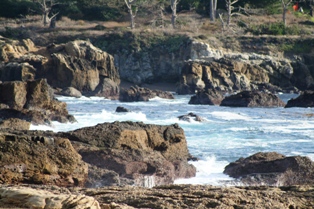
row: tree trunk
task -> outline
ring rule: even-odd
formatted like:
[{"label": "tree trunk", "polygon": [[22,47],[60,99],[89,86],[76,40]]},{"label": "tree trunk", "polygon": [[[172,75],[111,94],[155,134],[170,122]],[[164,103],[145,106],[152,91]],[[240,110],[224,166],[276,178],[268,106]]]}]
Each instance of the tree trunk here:
[{"label": "tree trunk", "polygon": [[136,9],[135,14],[133,14],[132,6],[135,2],[136,3],[137,0],[125,0],[126,5],[128,8],[128,10],[130,18],[131,25],[130,25],[132,30],[133,29],[135,28],[135,23],[134,19],[136,15],[137,11],[137,6]]},{"label": "tree trunk", "polygon": [[133,8],[129,9],[130,23],[132,24],[130,25],[132,30],[133,29],[135,28],[134,17],[132,9]]},{"label": "tree trunk", "polygon": [[214,22],[215,20],[215,15],[214,12],[215,14],[214,9],[214,0],[210,0],[210,21]]},{"label": "tree trunk", "polygon": [[287,9],[285,6],[283,9],[283,16],[282,17],[283,21],[283,25],[286,26],[286,17]]},{"label": "tree trunk", "polygon": [[227,27],[231,26],[230,25],[232,12],[231,0],[226,0],[227,4],[226,3],[227,9]]},{"label": "tree trunk", "polygon": [[281,0],[282,4],[283,13],[282,18],[284,26],[286,26],[286,16],[288,9],[288,7],[292,1],[293,0],[288,0],[288,2],[285,2],[285,0]]},{"label": "tree trunk", "polygon": [[48,12],[46,11],[44,11],[43,16],[43,23],[45,27],[49,22]]},{"label": "tree trunk", "polygon": [[172,13],[171,22],[174,29],[176,28],[176,24],[177,14],[176,12],[177,8],[178,0],[171,0],[171,5]]}]

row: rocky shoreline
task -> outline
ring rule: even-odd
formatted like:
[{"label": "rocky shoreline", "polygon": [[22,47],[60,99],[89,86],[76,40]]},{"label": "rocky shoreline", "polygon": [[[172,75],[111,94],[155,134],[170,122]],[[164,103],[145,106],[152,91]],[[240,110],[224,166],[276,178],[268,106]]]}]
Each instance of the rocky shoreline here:
[{"label": "rocky shoreline", "polygon": [[[54,93],[77,97],[83,96],[99,96],[126,102],[146,101],[156,96],[173,100],[173,95],[167,91],[174,91],[179,94],[193,94],[190,104],[223,105],[242,107],[282,107],[286,105],[274,94],[280,92],[302,92],[299,98],[291,101],[287,107],[313,107],[313,63],[310,55],[288,58],[265,53],[231,52],[221,48],[217,50],[208,44],[197,40],[188,40],[177,48],[177,54],[163,54],[159,57],[149,57],[146,52],[137,60],[133,59],[136,54],[127,55],[121,52],[111,55],[94,46],[88,41],[78,40],[38,47],[29,39],[17,41],[0,37],[0,90],[1,126],[0,133],[0,207],[37,208],[206,208],[314,208],[313,161],[298,156],[287,160],[278,153],[274,155],[268,153],[239,160],[232,164],[234,171],[227,174],[238,179],[233,184],[246,182],[250,185],[260,185],[243,187],[221,187],[194,185],[173,185],[174,179],[194,177],[197,171],[187,160],[198,160],[189,154],[183,129],[176,124],[165,126],[144,124],[127,121],[123,122],[105,123],[68,132],[28,131],[30,124],[49,124],[53,121],[66,122],[75,122],[74,118],[67,113],[66,104],[54,99]],[[291,181],[273,188],[270,183],[260,187],[264,181],[275,177],[302,178],[302,181]],[[183,120],[203,120],[192,113],[181,118]],[[170,84],[155,81],[164,78],[171,74]],[[121,82],[120,77],[129,77],[133,83]],[[160,65],[162,57],[166,61],[164,66]],[[156,66],[162,67],[156,74]],[[280,163],[284,163],[287,167],[279,167]],[[247,169],[253,165],[255,170]],[[227,92],[230,97],[223,97]],[[291,186],[293,182],[299,186]]]},{"label": "rocky shoreline", "polygon": [[156,209],[177,208],[177,209],[184,208],[218,208],[216,209],[239,208],[248,209],[250,208],[263,209],[267,208],[272,209],[281,209],[314,208],[314,186],[308,186],[270,187],[223,187],[192,185],[168,185],[151,188],[135,187],[130,186],[122,187],[106,187],[95,189],[87,189],[75,187],[69,188],[62,188],[54,186],[19,185],[20,186],[5,185],[0,186],[0,200],[1,208],[32,208],[53,209],[70,208],[77,209],[81,208],[98,209],[134,209],[132,208],[145,209],[152,208]]}]

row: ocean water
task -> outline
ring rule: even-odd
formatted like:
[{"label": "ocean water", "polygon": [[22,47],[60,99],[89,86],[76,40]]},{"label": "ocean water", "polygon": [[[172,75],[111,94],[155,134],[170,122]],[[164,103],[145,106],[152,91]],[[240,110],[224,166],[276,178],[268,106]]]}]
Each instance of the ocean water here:
[{"label": "ocean water", "polygon": [[[75,116],[78,122],[65,124],[54,122],[52,127],[42,126],[31,126],[31,130],[52,130],[56,132],[74,130],[83,127],[96,125],[97,123],[120,121],[141,121],[148,124],[154,124],[167,125],[178,123],[184,130],[186,137],[189,150],[192,155],[201,159],[195,162],[189,162],[197,167],[197,176],[189,179],[178,179],[174,183],[222,185],[231,180],[228,176],[223,174],[224,167],[231,162],[236,160],[241,157],[247,157],[258,152],[267,152],[274,151],[289,156],[296,155],[307,156],[314,160],[314,108],[285,108],[281,107],[273,108],[237,108],[203,105],[188,105],[191,95],[175,95],[175,100],[169,100],[158,98],[154,98],[147,102],[141,102],[123,103],[98,97],[87,98],[57,97],[59,101],[67,102],[69,113]],[[191,111],[205,119],[205,122],[191,122],[179,121],[177,117],[183,115],[190,113]],[[294,94],[280,94],[281,99],[286,102],[291,98],[298,96]],[[132,111],[127,113],[116,113],[115,111],[118,106],[122,106]]]}]

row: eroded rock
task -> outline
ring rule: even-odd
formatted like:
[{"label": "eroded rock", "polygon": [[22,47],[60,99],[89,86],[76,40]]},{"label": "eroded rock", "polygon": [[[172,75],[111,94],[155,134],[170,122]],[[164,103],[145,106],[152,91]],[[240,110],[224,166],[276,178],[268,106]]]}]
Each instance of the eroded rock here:
[{"label": "eroded rock", "polygon": [[0,179],[1,184],[15,184],[20,183],[43,184],[51,184],[61,186],[83,186],[87,180],[88,168],[86,163],[82,161],[81,157],[75,150],[68,139],[59,137],[51,137],[39,132],[21,132],[16,131],[6,132],[0,132],[0,144],[1,149],[0,156],[1,160]]},{"label": "eroded rock", "polygon": [[262,153],[260,152],[246,158],[241,158],[236,161],[231,163],[225,167],[224,173],[230,176],[235,178],[239,178],[241,182],[245,184],[252,185],[272,185],[276,186],[291,185],[308,185],[314,183],[314,162],[307,157],[296,156],[288,157],[278,153],[274,152]]},{"label": "eroded rock", "polygon": [[88,127],[69,132],[61,133],[61,136],[77,142],[85,144],[80,146],[75,146],[77,151],[82,155],[84,161],[100,168],[111,170],[119,174],[119,176],[124,178],[133,179],[135,184],[149,187],[157,185],[173,183],[176,178],[186,178],[194,176],[196,172],[195,166],[188,164],[187,160],[190,156],[187,148],[187,144],[183,130],[177,125],[164,126],[156,125],[150,125],[142,123],[128,122],[116,122],[112,123],[107,123],[99,124],[93,127]]},{"label": "eroded rock", "polygon": [[39,80],[24,82],[20,81],[6,82],[0,84],[0,91],[1,115],[1,119],[15,118],[19,118],[25,120],[34,124],[50,124],[51,121],[68,122],[74,122],[75,120],[73,116],[69,115],[66,107],[66,103],[61,102],[54,98],[53,91],[47,83],[46,79],[39,79]]}]

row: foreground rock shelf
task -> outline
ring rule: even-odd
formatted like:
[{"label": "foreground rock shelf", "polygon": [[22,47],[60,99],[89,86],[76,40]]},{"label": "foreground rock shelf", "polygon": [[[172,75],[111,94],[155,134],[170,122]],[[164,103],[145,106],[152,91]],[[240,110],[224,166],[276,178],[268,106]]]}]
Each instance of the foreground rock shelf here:
[{"label": "foreground rock shelf", "polygon": [[254,208],[258,209],[271,208],[281,208],[314,208],[314,186],[267,187],[222,187],[191,185],[175,185],[161,186],[149,189],[150,188],[134,187],[129,186],[123,187],[106,187],[95,189],[69,188],[61,188],[54,186],[31,186],[34,188],[30,188],[26,185],[22,186],[4,186],[0,187],[0,201],[1,207],[45,208],[52,208],[56,209],[60,208],[104,208],[109,209],[118,208],[122,209],[141,208],[152,208],[156,209],[169,208]]}]

